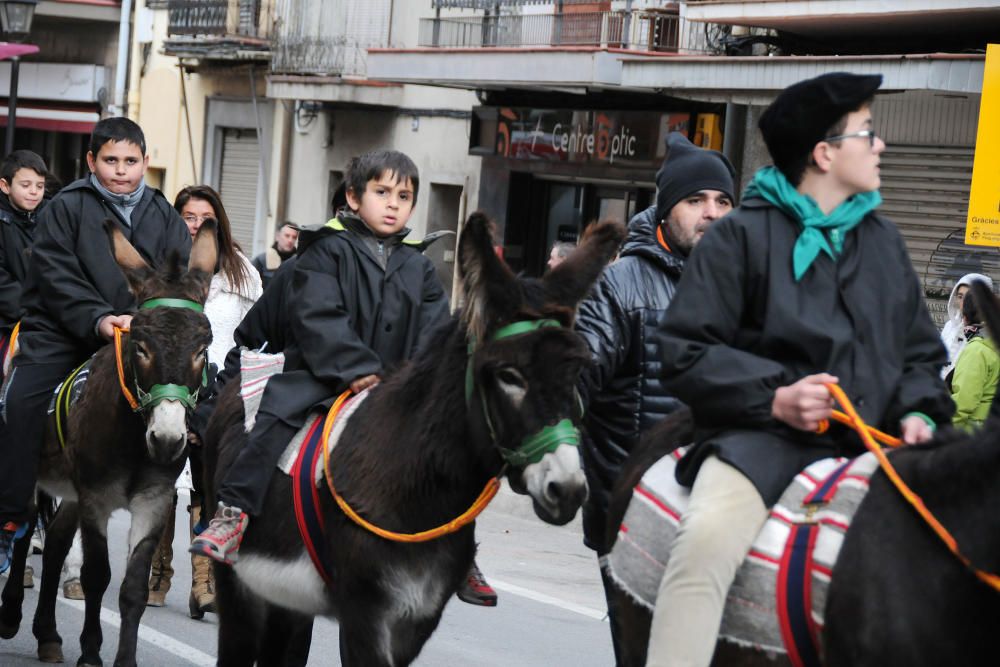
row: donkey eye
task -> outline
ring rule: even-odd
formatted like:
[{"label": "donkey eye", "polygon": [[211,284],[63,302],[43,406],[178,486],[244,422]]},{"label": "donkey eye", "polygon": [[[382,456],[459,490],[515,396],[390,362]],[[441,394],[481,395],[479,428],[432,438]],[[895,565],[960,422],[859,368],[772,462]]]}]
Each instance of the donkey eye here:
[{"label": "donkey eye", "polygon": [[145,361],[147,361],[151,358],[151,354],[144,344],[140,343],[136,343],[136,353],[139,358]]},{"label": "donkey eye", "polygon": [[511,367],[504,367],[497,370],[495,376],[497,381],[504,389],[519,390],[524,391],[527,387],[527,382],[520,372]]}]

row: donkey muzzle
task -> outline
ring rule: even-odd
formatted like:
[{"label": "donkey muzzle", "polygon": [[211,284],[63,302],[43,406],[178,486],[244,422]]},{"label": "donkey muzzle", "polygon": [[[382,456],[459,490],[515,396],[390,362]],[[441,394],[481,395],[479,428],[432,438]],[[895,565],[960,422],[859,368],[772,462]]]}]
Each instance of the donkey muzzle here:
[{"label": "donkey muzzle", "polygon": [[186,407],[178,400],[163,400],[151,410],[146,433],[146,444],[148,453],[151,459],[158,463],[168,463],[174,461],[184,453],[187,441],[187,432]]},{"label": "donkey muzzle", "polygon": [[562,526],[572,520],[587,496],[587,486],[577,447],[569,444],[562,444],[554,451],[546,454],[539,462],[526,467],[524,471],[524,481],[531,496],[536,514],[545,522]]}]

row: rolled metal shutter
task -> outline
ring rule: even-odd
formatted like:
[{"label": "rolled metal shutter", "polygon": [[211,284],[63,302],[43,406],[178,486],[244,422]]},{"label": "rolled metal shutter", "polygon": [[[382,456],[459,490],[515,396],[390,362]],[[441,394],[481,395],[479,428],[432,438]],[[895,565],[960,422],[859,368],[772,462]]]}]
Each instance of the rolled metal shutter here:
[{"label": "rolled metal shutter", "polygon": [[883,203],[880,210],[895,223],[903,235],[914,267],[921,281],[929,309],[939,327],[947,320],[947,299],[956,280],[970,272],[986,273],[995,279],[1000,277],[1000,254],[997,249],[965,245],[964,234],[972,172],[974,148],[892,144],[882,155],[881,168]]},{"label": "rolled metal shutter", "polygon": [[223,133],[223,151],[221,160],[220,193],[224,207],[230,220],[233,236],[248,256],[252,256],[257,213],[260,150],[256,131],[252,129],[224,128]]}]

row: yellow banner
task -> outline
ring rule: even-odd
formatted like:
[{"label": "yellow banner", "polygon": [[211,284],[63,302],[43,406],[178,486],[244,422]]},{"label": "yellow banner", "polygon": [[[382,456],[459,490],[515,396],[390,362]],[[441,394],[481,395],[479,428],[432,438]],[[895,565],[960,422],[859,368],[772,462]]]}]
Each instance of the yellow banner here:
[{"label": "yellow banner", "polygon": [[1000,247],[1000,44],[990,44],[987,48],[973,171],[965,238],[965,244]]}]

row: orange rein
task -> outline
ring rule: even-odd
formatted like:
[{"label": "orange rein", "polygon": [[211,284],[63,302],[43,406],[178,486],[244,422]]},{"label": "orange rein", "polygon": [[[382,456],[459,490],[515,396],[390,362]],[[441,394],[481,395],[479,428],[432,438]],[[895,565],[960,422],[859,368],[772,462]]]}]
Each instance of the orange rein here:
[{"label": "orange rein", "polygon": [[341,510],[356,524],[374,534],[389,540],[408,543],[426,542],[457,531],[472,522],[483,511],[499,490],[500,486],[499,477],[494,477],[489,480],[481,493],[469,509],[456,518],[435,528],[415,533],[400,533],[389,531],[374,525],[356,513],[338,493],[334,486],[330,465],[329,438],[335,418],[352,393],[349,389],[337,398],[327,414],[322,434],[324,462],[324,475],[328,488]]},{"label": "orange rein", "polygon": [[123,329],[116,327],[114,329],[114,342],[117,373],[121,392],[133,411],[138,411],[140,407],[138,402],[128,388],[124,376],[124,368],[122,355],[121,336],[123,332],[128,333],[129,329]]},{"label": "orange rein", "polygon": [[[886,438],[893,447],[902,443],[898,438],[894,438],[869,427],[863,421],[842,389],[837,384],[829,383],[825,385],[847,414],[834,412],[833,418],[850,426],[858,433],[868,450],[874,454],[884,472],[896,488],[956,557],[977,577],[995,590],[1000,591],[1000,576],[981,570],[973,565],[969,559],[960,552],[956,540],[950,533],[931,513],[918,494],[911,490],[900,477],[886,455],[874,440]],[[827,430],[821,423],[820,432]]]}]

